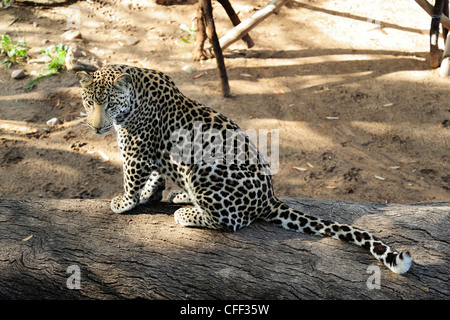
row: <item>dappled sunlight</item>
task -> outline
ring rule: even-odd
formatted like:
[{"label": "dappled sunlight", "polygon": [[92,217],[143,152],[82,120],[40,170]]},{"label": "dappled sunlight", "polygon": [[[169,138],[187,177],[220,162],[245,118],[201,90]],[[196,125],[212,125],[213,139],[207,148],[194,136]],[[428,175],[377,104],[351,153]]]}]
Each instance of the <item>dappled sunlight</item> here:
[{"label": "dappled sunlight", "polygon": [[21,121],[6,120],[0,119],[0,132],[7,134],[25,134],[35,132],[40,129],[41,129],[45,126],[42,125],[37,125],[32,123]]},{"label": "dappled sunlight", "polygon": [[70,165],[62,163],[54,163],[50,160],[46,159],[42,159],[41,157],[29,157],[24,164],[23,169],[23,174],[26,175],[30,173],[28,172],[34,171],[35,168],[40,168],[42,169],[38,174],[34,173],[37,176],[45,176],[49,174],[57,173],[60,180],[63,176],[65,181],[75,181],[79,177],[80,173],[78,169]]},{"label": "dappled sunlight", "polygon": [[411,75],[411,81],[420,81],[423,77],[430,77],[430,71],[424,69],[425,58],[398,54],[366,54],[362,52],[335,54],[314,55],[309,57],[303,57],[300,50],[298,54],[291,52],[286,54],[288,59],[280,57],[268,59],[262,61],[254,59],[250,60],[242,67],[232,59],[228,67],[230,75],[230,84],[235,94],[271,94],[275,92],[285,93],[309,89],[318,90],[341,84],[353,83],[372,78],[384,77],[383,80],[396,79],[407,81],[409,72]]},{"label": "dappled sunlight", "polygon": [[[417,4],[407,0],[400,0],[395,3],[402,7],[407,14],[408,19],[404,19],[405,15],[401,14],[392,14],[392,7],[389,1],[360,1],[356,2],[338,1],[322,1],[318,3],[307,3],[300,1],[296,1],[291,5],[299,10],[297,14],[309,12],[314,12],[313,17],[306,17],[301,21],[312,30],[307,39],[309,43],[319,47],[325,48],[351,45],[353,49],[369,48],[403,50],[407,51],[413,46],[423,43],[423,48],[427,50],[429,30],[429,16]],[[296,19],[295,11],[287,13],[291,19]],[[299,41],[305,40],[297,37]]]},{"label": "dappled sunlight", "polygon": [[322,135],[309,126],[307,122],[271,119],[250,119],[242,122],[241,126],[245,132],[245,130],[255,130],[257,133],[260,129],[273,130],[279,130],[280,146],[294,146],[299,150],[317,152],[326,148],[335,147],[333,140],[325,134]]},{"label": "dappled sunlight", "polygon": [[399,128],[398,125],[390,123],[385,123],[365,121],[351,121],[350,125],[374,135],[393,137],[401,138],[396,135],[402,135],[406,139],[413,139],[412,143],[418,143],[431,152],[432,149],[439,148],[439,146],[446,148],[450,145],[450,132],[445,131],[437,124],[427,124],[427,123],[416,125],[413,127],[403,127]]},{"label": "dappled sunlight", "polygon": [[[146,0],[75,1],[47,7],[13,3],[10,8],[0,10],[0,35],[8,33],[14,40],[25,39],[30,48],[30,61],[0,69],[0,199],[4,209],[0,219],[5,246],[2,271],[6,290],[24,297],[29,292],[51,296],[98,298],[232,298],[237,295],[246,298],[328,298],[399,299],[416,295],[421,298],[445,296],[440,276],[447,270],[445,227],[449,217],[450,183],[450,78],[439,78],[439,70],[429,68],[429,16],[414,1],[294,0],[249,32],[256,46],[248,49],[241,39],[223,51],[231,92],[229,99],[222,96],[216,60],[192,61],[195,33],[192,23],[200,1],[188,0],[165,6]],[[127,137],[117,139],[115,129],[98,136],[86,125],[87,113],[82,104],[82,88],[71,62],[79,62],[77,67],[91,70],[114,63],[159,70],[170,76],[183,94],[228,117],[253,138],[272,167],[273,194],[300,212],[367,230],[398,250],[410,250],[415,262],[407,276],[394,275],[382,268],[381,290],[370,290],[367,271],[383,266],[361,248],[336,240],[288,231],[260,221],[235,233],[181,226],[182,214],[174,221],[174,211],[184,205],[168,203],[168,192],[181,189],[167,178],[164,192],[160,178],[155,193],[156,170],[169,174],[191,194],[198,191],[204,196],[193,205],[205,207],[215,216],[228,214],[243,221],[242,212],[249,211],[252,219],[271,210],[258,208],[269,197],[273,207],[272,187],[255,181],[261,174],[232,172],[239,166],[207,168],[197,162],[174,173],[176,168],[163,159],[176,158],[173,129],[194,128],[189,137],[194,139],[195,153],[205,161],[214,146],[214,157],[222,154],[216,149],[221,140],[216,130],[229,130],[235,126],[197,108],[187,101],[182,107],[176,90],[139,73],[108,77],[108,95],[125,90],[132,94],[118,101],[100,91],[106,83],[93,84],[94,108],[104,107],[100,113],[115,119]],[[42,80],[32,90],[25,87],[42,69],[41,51],[60,42],[71,45],[72,56],[60,73]],[[269,0],[230,0],[238,16],[243,21],[267,4]],[[219,39],[233,26],[219,1],[212,1]],[[123,200],[151,200],[119,215],[116,196],[125,194]],[[69,40],[65,36],[73,5],[78,7],[77,38]],[[305,219],[279,209],[279,221],[291,228],[304,224]],[[81,267],[81,290],[70,290],[68,267]],[[332,228],[310,220],[307,230],[342,231],[341,239],[352,242],[344,227]],[[238,156],[246,149],[226,138],[224,154]],[[128,99],[148,103],[137,111],[123,104]],[[210,223],[210,219],[189,214],[190,223]],[[199,135],[194,120],[204,120],[202,130],[213,129]],[[22,68],[26,78],[13,77],[12,70]],[[384,250],[376,241],[371,252]],[[118,140],[126,157],[123,166]],[[142,185],[149,176],[153,179],[142,191]],[[355,238],[368,235],[354,232]],[[49,283],[40,290],[39,283]]]},{"label": "dappled sunlight", "polygon": [[[170,6],[160,6],[151,1],[75,2],[81,11],[80,39],[73,41],[86,55],[81,59],[102,65],[117,63],[157,69],[169,74],[184,94],[228,116],[245,129],[279,129],[280,169],[276,176],[277,194],[282,197],[288,196],[342,199],[361,201],[406,201],[448,199],[448,158],[442,150],[448,150],[448,79],[438,77],[438,71],[429,69],[429,17],[414,1],[400,0],[396,3],[365,1],[300,1],[294,1],[250,31],[256,46],[249,49],[239,40],[223,52],[233,98],[222,99],[215,59],[194,63],[190,57],[195,45],[180,40],[188,35],[179,26],[185,24],[190,27],[197,10],[197,1]],[[43,172],[51,173],[51,167],[70,179],[60,181],[77,192],[46,192],[44,196],[67,196],[88,191],[83,197],[108,195],[121,189],[115,188],[101,194],[97,191],[110,186],[104,184],[105,179],[114,180],[113,186],[120,185],[122,163],[113,131],[104,136],[95,136],[85,127],[81,126],[81,89],[73,71],[67,71],[42,81],[29,93],[23,89],[29,79],[11,80],[9,70],[0,75],[0,81],[4,89],[0,94],[0,147],[9,154],[0,158],[4,174],[17,170],[13,179],[18,180],[20,168],[38,159]],[[14,39],[24,38],[30,46],[30,58],[36,59],[47,46],[60,42],[70,13],[68,6],[41,8],[24,7],[5,10],[0,26],[1,33],[11,33]],[[268,1],[236,1],[232,4],[242,21],[264,5]],[[220,4],[213,1],[216,27],[220,38],[232,25]],[[42,65],[32,63],[22,66],[28,73],[41,70]],[[39,174],[39,182],[47,186],[53,175]],[[56,127],[48,127],[45,122],[56,117],[61,121]],[[189,73],[182,68],[188,65],[195,71]],[[392,14],[393,7],[402,9],[400,13]],[[80,180],[76,180],[75,171],[79,171]],[[22,19],[14,21],[19,11]]]},{"label": "dappled sunlight", "polygon": [[350,124],[351,125],[361,129],[372,134],[376,134],[381,135],[391,134],[393,132],[394,124],[385,123],[381,123],[368,121],[351,121]]},{"label": "dappled sunlight", "polygon": [[398,81],[423,84],[424,81],[433,81],[433,85],[443,90],[449,90],[448,83],[449,85],[448,79],[444,78],[440,78],[435,70],[425,69],[427,70],[399,70],[392,74],[387,74],[382,76],[384,80],[392,81],[393,85]]}]

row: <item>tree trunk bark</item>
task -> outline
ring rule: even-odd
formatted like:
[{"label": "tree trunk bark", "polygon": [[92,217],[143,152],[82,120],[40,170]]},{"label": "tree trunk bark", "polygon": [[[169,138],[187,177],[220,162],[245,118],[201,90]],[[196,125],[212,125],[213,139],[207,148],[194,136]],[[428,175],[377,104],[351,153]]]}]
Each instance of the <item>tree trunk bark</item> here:
[{"label": "tree trunk bark", "polygon": [[128,214],[118,215],[109,209],[109,200],[20,200],[0,199],[0,299],[125,299],[134,298],[157,299],[450,299],[449,273],[450,263],[449,241],[450,219],[450,202],[426,203],[402,205],[316,200],[284,199],[289,205],[313,215],[351,224],[370,231],[398,250],[408,249],[415,261],[406,275],[394,274],[375,260],[364,249],[336,240],[291,232],[267,223],[257,222],[235,233],[181,227],[174,222],[171,214],[180,206],[164,203],[137,207]]},{"label": "tree trunk bark", "polygon": [[221,81],[222,95],[225,97],[231,97],[230,89],[227,72],[221,47],[220,46],[218,37],[216,32],[212,9],[211,0],[203,0],[203,10],[205,17],[206,22],[206,26],[208,37],[211,41],[218,69],[218,73]]},{"label": "tree trunk bark", "polygon": [[193,61],[198,61],[207,59],[212,58],[211,52],[207,52],[204,47],[207,39],[206,30],[206,16],[204,12],[203,0],[199,0],[197,9],[196,18],[196,27],[197,25],[195,45],[192,55]]}]

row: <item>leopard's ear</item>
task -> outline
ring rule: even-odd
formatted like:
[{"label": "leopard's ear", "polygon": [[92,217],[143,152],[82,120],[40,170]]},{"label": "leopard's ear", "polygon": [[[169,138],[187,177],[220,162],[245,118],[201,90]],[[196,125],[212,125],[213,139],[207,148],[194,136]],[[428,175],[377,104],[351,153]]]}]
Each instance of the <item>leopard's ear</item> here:
[{"label": "leopard's ear", "polygon": [[132,81],[131,77],[128,73],[124,73],[120,75],[115,79],[114,84],[116,87],[117,88],[124,91],[127,90],[128,86],[131,82]]},{"label": "leopard's ear", "polygon": [[93,79],[92,75],[89,74],[84,71],[79,71],[81,72],[77,72],[76,75],[79,80],[82,87],[85,88],[92,84],[93,80]]}]

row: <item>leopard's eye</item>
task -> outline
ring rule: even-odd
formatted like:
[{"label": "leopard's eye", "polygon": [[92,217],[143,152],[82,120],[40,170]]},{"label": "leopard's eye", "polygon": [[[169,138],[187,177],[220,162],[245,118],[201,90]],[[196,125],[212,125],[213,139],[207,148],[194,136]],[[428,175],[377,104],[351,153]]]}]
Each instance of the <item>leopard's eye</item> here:
[{"label": "leopard's eye", "polygon": [[92,100],[90,99],[87,99],[83,100],[85,108],[90,110],[93,109],[94,104]]},{"label": "leopard's eye", "polygon": [[109,110],[113,108],[114,106],[115,105],[111,102],[107,102],[105,105],[105,110]]}]

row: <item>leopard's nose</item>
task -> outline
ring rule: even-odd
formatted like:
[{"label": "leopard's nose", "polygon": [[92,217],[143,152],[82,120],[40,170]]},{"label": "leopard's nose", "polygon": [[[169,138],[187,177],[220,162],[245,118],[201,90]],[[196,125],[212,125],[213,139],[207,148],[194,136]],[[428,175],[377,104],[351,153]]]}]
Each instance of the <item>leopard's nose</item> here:
[{"label": "leopard's nose", "polygon": [[100,135],[105,133],[106,132],[102,129],[104,128],[95,128],[91,130],[93,131],[92,132],[95,134]]},{"label": "leopard's nose", "polygon": [[93,125],[88,123],[88,125],[91,130],[94,134],[100,134],[101,130],[101,128],[94,126]]}]

